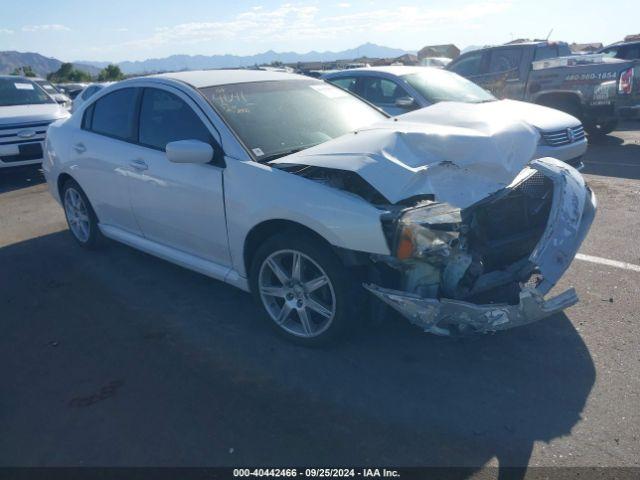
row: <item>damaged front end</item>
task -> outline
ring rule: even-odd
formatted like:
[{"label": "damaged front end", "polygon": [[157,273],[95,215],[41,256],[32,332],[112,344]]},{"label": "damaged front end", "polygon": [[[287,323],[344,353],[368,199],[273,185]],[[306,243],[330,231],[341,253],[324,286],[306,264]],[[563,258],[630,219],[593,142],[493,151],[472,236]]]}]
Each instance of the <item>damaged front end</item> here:
[{"label": "damaged front end", "polygon": [[391,212],[382,219],[392,255],[373,257],[378,268],[385,273],[378,275],[379,282],[364,285],[370,292],[427,332],[443,335],[495,332],[534,322],[569,307],[579,300],[573,288],[549,300],[543,299],[569,266],[588,231],[595,215],[596,199],[577,171],[558,160],[547,158],[531,162],[509,186],[465,208],[459,208],[429,200],[421,201],[411,207]]}]

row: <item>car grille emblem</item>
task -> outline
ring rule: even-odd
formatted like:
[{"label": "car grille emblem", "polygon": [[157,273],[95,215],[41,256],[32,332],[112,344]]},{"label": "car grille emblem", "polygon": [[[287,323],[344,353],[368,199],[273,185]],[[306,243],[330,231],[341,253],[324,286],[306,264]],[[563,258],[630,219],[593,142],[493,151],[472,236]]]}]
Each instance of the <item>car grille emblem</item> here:
[{"label": "car grille emblem", "polygon": [[26,139],[34,137],[36,134],[37,133],[33,130],[24,130],[17,132],[16,136],[17,135],[19,138],[23,138]]},{"label": "car grille emblem", "polygon": [[567,136],[569,143],[574,143],[575,139],[574,133],[572,129],[571,128],[567,128]]}]

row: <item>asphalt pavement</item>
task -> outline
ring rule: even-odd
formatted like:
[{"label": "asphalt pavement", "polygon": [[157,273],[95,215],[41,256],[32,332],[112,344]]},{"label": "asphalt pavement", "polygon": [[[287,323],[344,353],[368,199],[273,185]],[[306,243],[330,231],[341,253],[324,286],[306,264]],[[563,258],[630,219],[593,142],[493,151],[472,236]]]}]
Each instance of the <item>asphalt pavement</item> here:
[{"label": "asphalt pavement", "polygon": [[[248,294],[114,242],[94,253],[79,249],[67,231],[62,210],[49,195],[38,169],[0,170],[0,378],[0,466],[268,466],[307,465],[484,466],[640,466],[640,271],[576,259],[557,289],[575,286],[582,301],[573,308],[539,323],[498,334],[455,340],[427,335],[396,316],[368,325],[352,341],[323,349],[307,349],[289,344],[274,335]],[[599,213],[580,254],[640,266],[640,123],[630,123],[589,148],[584,173],[599,199]]]}]

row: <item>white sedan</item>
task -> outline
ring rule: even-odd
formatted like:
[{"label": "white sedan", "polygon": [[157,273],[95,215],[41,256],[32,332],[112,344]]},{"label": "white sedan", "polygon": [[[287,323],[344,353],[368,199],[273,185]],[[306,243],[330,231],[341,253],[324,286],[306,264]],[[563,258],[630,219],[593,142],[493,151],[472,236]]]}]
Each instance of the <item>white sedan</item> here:
[{"label": "white sedan", "polygon": [[392,119],[341,89],[311,78],[276,72],[230,70],[179,73],[121,81],[97,93],[68,120],[53,125],[48,136],[44,169],[52,195],[63,205],[72,235],[82,247],[95,247],[105,236],[253,293],[273,327],[288,338],[309,345],[331,340],[365,318],[361,307],[366,300],[385,302],[428,333],[450,335],[503,330],[542,319],[578,302],[573,288],[549,300],[544,298],[570,264],[594,217],[595,199],[577,170],[551,157],[532,161],[539,134],[526,123],[477,115],[470,108],[436,122],[421,119],[422,110]]}]

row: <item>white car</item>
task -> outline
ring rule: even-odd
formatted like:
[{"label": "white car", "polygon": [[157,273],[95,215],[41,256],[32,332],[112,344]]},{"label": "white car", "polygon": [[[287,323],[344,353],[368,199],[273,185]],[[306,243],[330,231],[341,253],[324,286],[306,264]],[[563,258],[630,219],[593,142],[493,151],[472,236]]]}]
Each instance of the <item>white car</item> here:
[{"label": "white car", "polygon": [[28,78],[13,76],[0,76],[0,169],[41,163],[43,155],[43,143],[49,124],[59,119],[68,117],[69,113],[35,83]]},{"label": "white car", "polygon": [[392,119],[343,90],[312,78],[278,72],[223,70],[175,73],[123,81],[102,90],[66,121],[51,126],[43,167],[51,193],[63,206],[73,237],[83,247],[94,247],[105,236],[253,293],[273,327],[287,337],[306,344],[324,343],[364,319],[363,301],[386,302],[425,331],[445,335],[503,330],[544,318],[578,302],[573,288],[547,301],[544,297],[569,266],[595,215],[595,198],[576,169],[550,157],[530,162],[539,134],[527,124],[496,116],[484,118],[467,109],[456,118],[443,117],[439,124],[425,123],[422,110]]},{"label": "white car", "polygon": [[420,63],[423,67],[424,66],[439,68],[444,68],[453,60],[447,57],[426,57],[421,60]]},{"label": "white car", "polygon": [[[562,111],[530,103],[511,100],[498,100],[489,92],[461,76],[438,68],[399,66],[381,66],[337,72],[325,75],[324,79],[359,96],[382,109],[390,115],[401,115],[408,112],[443,102],[460,102],[474,104],[480,115],[498,115],[507,117],[516,121],[523,120],[540,131],[540,140],[534,158],[552,157],[564,161],[577,168],[582,168],[582,158],[588,148],[583,126],[578,119]],[[439,116],[444,113],[440,110],[435,115]],[[454,111],[458,108],[451,106]]]},{"label": "white car", "polygon": [[59,104],[65,108],[70,110],[72,101],[68,96],[57,89],[48,81],[44,79],[40,78],[35,78],[32,80],[36,83]]},{"label": "white car", "polygon": [[86,86],[77,94],[73,100],[71,107],[71,111],[72,113],[79,109],[89,98],[99,91],[108,86],[114,82],[103,82],[101,83],[93,83]]}]

